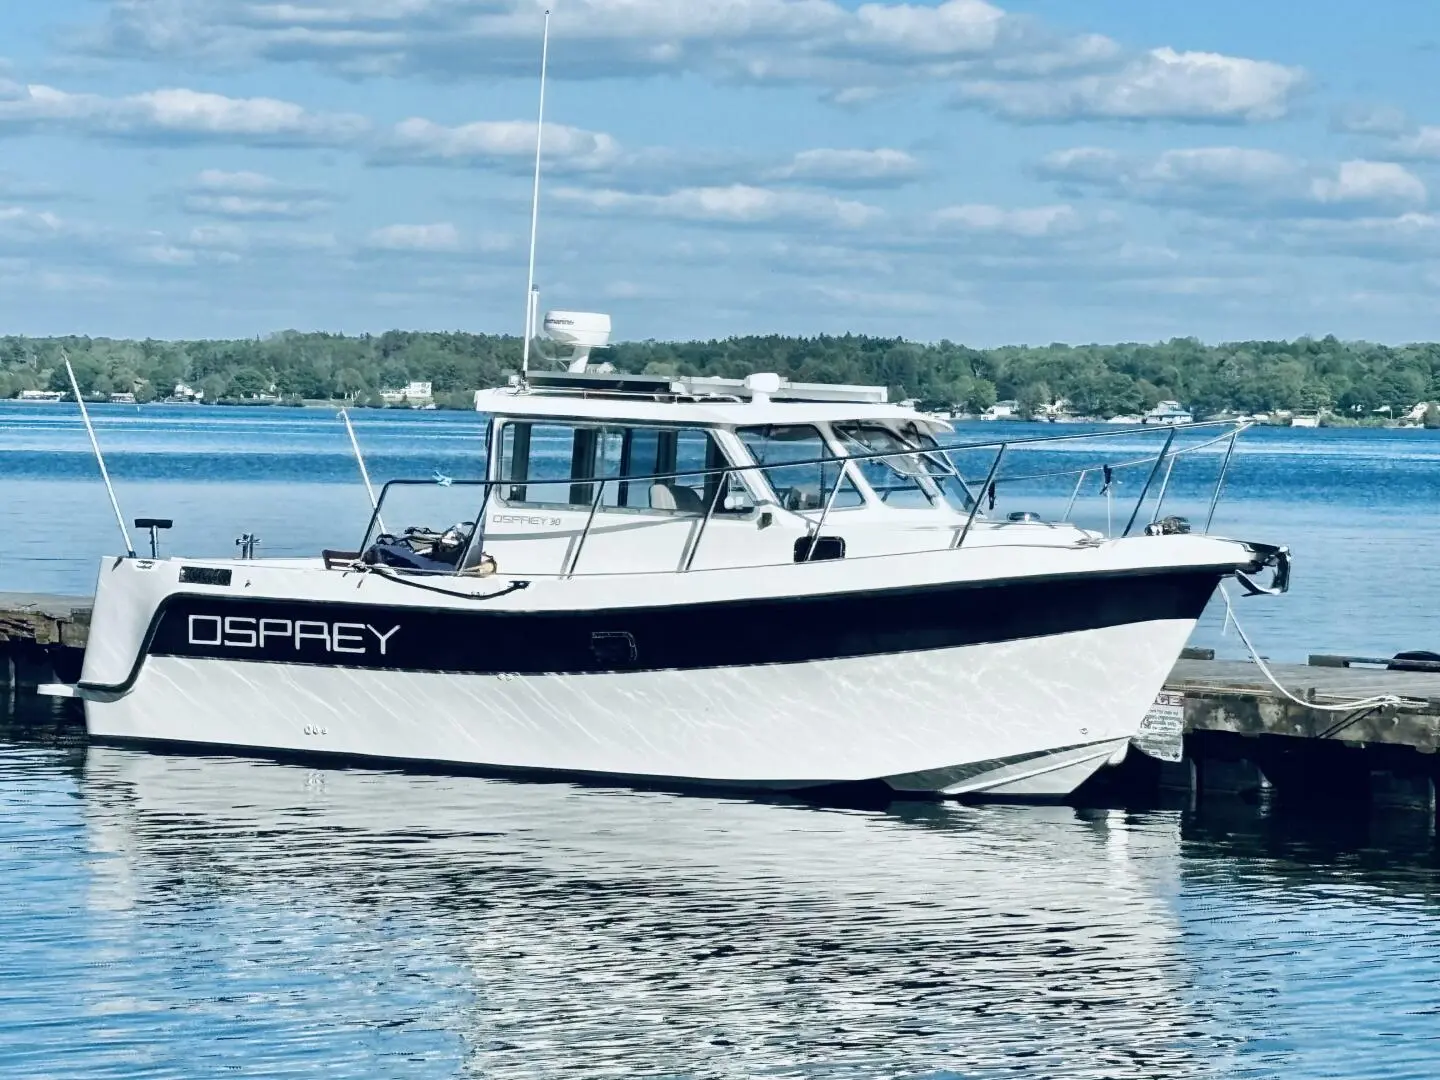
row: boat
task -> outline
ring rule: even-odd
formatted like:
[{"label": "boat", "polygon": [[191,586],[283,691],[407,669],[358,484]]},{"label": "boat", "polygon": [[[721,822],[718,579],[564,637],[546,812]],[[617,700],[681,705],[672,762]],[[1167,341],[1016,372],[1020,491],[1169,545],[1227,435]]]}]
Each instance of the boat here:
[{"label": "boat", "polygon": [[[769,373],[736,380],[597,374],[572,361],[569,372],[540,372],[476,396],[490,423],[474,481],[440,476],[386,483],[359,548],[302,559],[111,558],[102,563],[81,681],[48,691],[84,699],[88,731],[98,740],[319,756],[649,784],[788,790],[864,785],[901,795],[1062,797],[1107,763],[1120,761],[1218,582],[1234,576],[1255,593],[1262,568],[1289,577],[1285,549],[1198,534],[1173,517],[1123,537],[988,508],[984,488],[962,477],[937,439],[949,424],[885,401],[885,388],[793,383]],[[468,509],[451,528],[385,527],[415,494]],[[578,354],[599,340],[576,331]]]},{"label": "boat", "polygon": [[[627,374],[589,360],[610,342],[609,316],[552,310],[539,322],[533,263],[540,157],[538,145],[521,371],[507,385],[478,392],[475,406],[490,418],[475,477],[392,480],[383,487],[361,544],[306,559],[188,558],[127,555],[102,562],[81,679],[46,691],[82,699],[91,737],[108,741],[629,783],[816,792],[857,786],[883,795],[1062,798],[1106,764],[1120,762],[1218,582],[1234,576],[1251,594],[1285,590],[1289,553],[1273,545],[1212,537],[1161,513],[1163,482],[1146,525],[1139,516],[1181,425],[1172,426],[1122,534],[1113,536],[1028,512],[995,512],[1001,462],[1018,444],[1061,442],[1094,434],[995,443],[988,475],[968,478],[944,445],[950,422],[889,402],[886,387],[793,383],[772,372],[733,379]],[[539,329],[571,355],[530,360]]]}]

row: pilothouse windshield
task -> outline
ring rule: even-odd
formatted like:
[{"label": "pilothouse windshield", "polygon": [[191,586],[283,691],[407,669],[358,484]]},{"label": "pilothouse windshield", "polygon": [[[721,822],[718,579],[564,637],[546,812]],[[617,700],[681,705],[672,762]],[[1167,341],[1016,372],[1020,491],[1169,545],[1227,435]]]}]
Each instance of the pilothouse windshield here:
[{"label": "pilothouse windshield", "polygon": [[[945,505],[960,511],[968,511],[972,504],[971,494],[934,439],[916,430],[905,439],[884,425],[857,423],[837,423],[831,428],[848,453],[856,456],[895,453],[895,457],[864,457],[856,463],[867,483],[884,505],[898,509],[921,509]],[[913,451],[934,448],[934,454],[917,454]]]}]

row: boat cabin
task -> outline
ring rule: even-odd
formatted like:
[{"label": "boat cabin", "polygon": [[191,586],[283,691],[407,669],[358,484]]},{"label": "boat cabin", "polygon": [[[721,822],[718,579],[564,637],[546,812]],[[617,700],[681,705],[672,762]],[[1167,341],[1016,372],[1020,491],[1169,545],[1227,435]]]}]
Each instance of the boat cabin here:
[{"label": "boat cabin", "polygon": [[973,496],[935,439],[951,429],[947,423],[886,401],[886,388],[792,383],[770,373],[735,380],[579,373],[532,374],[525,384],[476,393],[476,408],[491,416],[482,546],[507,574],[656,572],[830,559],[945,547],[972,516]]}]

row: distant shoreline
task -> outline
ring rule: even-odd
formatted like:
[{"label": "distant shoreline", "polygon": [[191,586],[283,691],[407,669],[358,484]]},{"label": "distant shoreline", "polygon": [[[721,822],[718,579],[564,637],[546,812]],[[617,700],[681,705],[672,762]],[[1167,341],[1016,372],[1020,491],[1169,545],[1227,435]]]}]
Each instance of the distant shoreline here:
[{"label": "distant shoreline", "polygon": [[[181,401],[116,402],[86,396],[86,406],[96,410],[126,410],[144,408],[218,408],[243,411],[261,409],[326,411],[363,410],[367,412],[401,414],[442,412],[447,413],[465,413],[474,411],[473,407],[437,403],[429,407],[392,404],[357,403],[352,401],[313,399],[272,401],[224,400],[217,402]],[[1010,425],[1030,425],[1038,427],[1081,426],[1159,431],[1182,425],[1160,422],[1147,423],[1139,421],[1121,423],[1096,417],[1068,417],[1060,419],[1010,417],[988,419],[972,414],[949,417],[949,422],[982,425],[988,428]],[[1346,417],[1322,417],[1318,424],[1293,424],[1262,420],[1253,422],[1255,427],[1282,430],[1438,430],[1422,423],[1382,419],[1351,420]],[[73,397],[67,395],[59,399],[0,399],[0,403],[36,407],[73,404]],[[1220,416],[1204,420],[1233,420],[1239,418]]]}]

